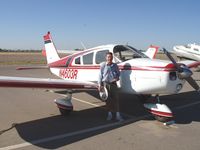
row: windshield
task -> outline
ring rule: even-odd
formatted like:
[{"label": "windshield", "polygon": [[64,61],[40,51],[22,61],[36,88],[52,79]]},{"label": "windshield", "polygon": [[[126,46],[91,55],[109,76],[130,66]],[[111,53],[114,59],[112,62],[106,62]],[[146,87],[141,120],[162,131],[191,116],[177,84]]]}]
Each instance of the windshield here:
[{"label": "windshield", "polygon": [[114,47],[114,51],[112,52],[114,52],[114,56],[118,58],[118,59],[122,61],[126,61],[131,59],[140,58],[148,58],[147,56],[140,51],[130,46],[126,45],[118,45]]}]

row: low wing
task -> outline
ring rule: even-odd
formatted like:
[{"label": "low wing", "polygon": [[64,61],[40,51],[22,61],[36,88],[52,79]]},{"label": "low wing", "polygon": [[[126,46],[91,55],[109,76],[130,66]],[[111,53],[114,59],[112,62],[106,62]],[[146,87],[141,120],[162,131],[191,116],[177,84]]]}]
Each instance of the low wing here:
[{"label": "low wing", "polygon": [[200,61],[184,60],[186,61],[181,61],[177,63],[179,63],[187,65],[188,68],[195,68],[199,66],[200,66]]},{"label": "low wing", "polygon": [[56,79],[38,78],[34,78],[16,77],[4,76],[0,76],[0,87],[10,87],[27,88],[45,88],[50,89],[54,88],[63,89],[97,89],[97,84],[96,84],[92,82],[74,81],[69,81],[60,79]]}]

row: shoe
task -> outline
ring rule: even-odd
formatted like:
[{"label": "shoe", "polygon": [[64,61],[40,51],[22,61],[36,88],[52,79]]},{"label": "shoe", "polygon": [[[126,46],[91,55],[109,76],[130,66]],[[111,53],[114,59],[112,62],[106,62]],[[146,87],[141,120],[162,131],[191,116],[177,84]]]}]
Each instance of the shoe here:
[{"label": "shoe", "polygon": [[116,120],[122,122],[120,121],[124,121],[124,120],[118,111],[116,114]]},{"label": "shoe", "polygon": [[108,121],[112,120],[112,113],[109,112],[106,120]]}]

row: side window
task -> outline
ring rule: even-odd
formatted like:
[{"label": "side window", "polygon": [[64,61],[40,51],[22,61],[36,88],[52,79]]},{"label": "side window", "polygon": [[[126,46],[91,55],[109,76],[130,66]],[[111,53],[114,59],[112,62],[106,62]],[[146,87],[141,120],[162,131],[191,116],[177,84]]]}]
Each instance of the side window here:
[{"label": "side window", "polygon": [[81,64],[80,59],[80,57],[79,57],[75,59],[75,64]]},{"label": "side window", "polygon": [[72,57],[68,58],[67,62],[66,63],[67,68],[68,67],[71,61]]},{"label": "side window", "polygon": [[100,63],[105,61],[105,57],[107,52],[108,54],[109,50],[102,50],[104,51],[99,51],[96,53],[96,57],[95,62],[96,64],[100,64]]},{"label": "side window", "polygon": [[93,54],[95,53],[91,53],[87,54],[82,57],[83,59],[83,64],[93,64]]}]

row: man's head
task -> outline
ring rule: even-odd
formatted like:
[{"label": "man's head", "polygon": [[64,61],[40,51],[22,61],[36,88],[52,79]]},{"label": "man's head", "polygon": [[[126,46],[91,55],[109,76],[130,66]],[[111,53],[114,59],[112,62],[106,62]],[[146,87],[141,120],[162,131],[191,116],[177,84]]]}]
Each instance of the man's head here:
[{"label": "man's head", "polygon": [[107,64],[111,64],[113,59],[113,54],[111,52],[107,52],[109,53],[106,53],[106,60]]}]

